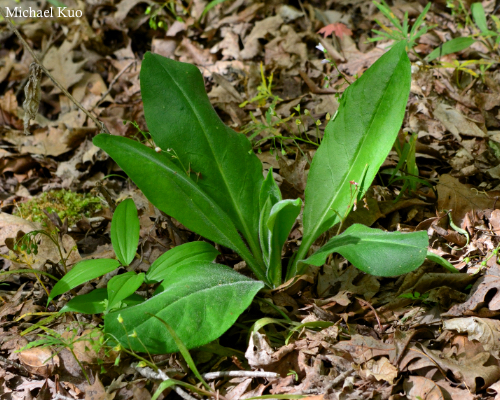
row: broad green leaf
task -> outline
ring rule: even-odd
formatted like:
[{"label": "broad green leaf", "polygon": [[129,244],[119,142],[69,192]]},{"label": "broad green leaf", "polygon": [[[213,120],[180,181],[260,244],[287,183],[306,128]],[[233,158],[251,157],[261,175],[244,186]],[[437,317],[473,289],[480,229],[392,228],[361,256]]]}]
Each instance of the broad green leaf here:
[{"label": "broad green leaf", "polygon": [[162,153],[158,154],[152,149],[135,141],[123,137],[101,134],[93,139],[94,144],[107,152],[141,190],[148,199],[159,209],[176,219],[189,229],[215,242],[231,249],[240,254],[259,279],[265,279],[264,269],[255,260],[238,233],[234,225],[229,217],[217,202],[210,197],[178,166],[173,162],[171,156]]},{"label": "broad green leaf", "polygon": [[70,300],[59,312],[76,312],[84,314],[96,314],[103,313],[106,308],[104,302],[108,297],[106,288],[102,288],[100,289],[96,289],[86,294],[77,296]]},{"label": "broad green leaf", "polygon": [[243,134],[239,134],[223,124],[213,108],[206,93],[202,75],[196,66],[172,60],[153,53],[145,53],[140,75],[141,89],[145,116],[148,127],[155,144],[165,151],[169,150],[190,174],[190,178],[230,217],[237,229],[245,238],[254,256],[260,258],[258,235],[259,207],[258,201],[259,192],[263,178],[261,162],[253,152],[250,142]]},{"label": "broad green leaf", "polygon": [[134,293],[143,283],[145,274],[143,273],[137,274],[133,271],[130,271],[123,274],[115,276],[109,281],[107,286],[108,300],[108,305],[107,309],[110,310],[117,304]]},{"label": "broad green leaf", "polygon": [[339,235],[334,237],[302,263],[317,266],[323,265],[329,255],[335,252],[340,254],[353,264],[357,268],[364,272],[378,276],[395,276],[411,272],[420,266],[427,256],[428,238],[427,233],[422,231],[410,233],[388,232],[367,227],[356,223]]},{"label": "broad green leaf", "polygon": [[145,283],[154,283],[159,282],[166,278],[169,272],[168,270],[173,267],[182,264],[196,261],[203,262],[213,262],[219,253],[213,246],[206,242],[200,241],[181,244],[166,252],[153,262],[146,274]]},{"label": "broad green leaf", "polygon": [[378,60],[355,82],[349,86],[342,96],[337,114],[326,127],[324,137],[314,157],[310,168],[305,195],[305,207],[303,216],[304,232],[302,243],[293,266],[288,272],[287,278],[293,277],[299,272],[296,268],[298,261],[304,258],[313,242],[324,232],[340,221],[339,215],[343,218],[352,206],[352,192],[354,188],[350,181],[359,183],[358,198],[366,192],[393,145],[402,123],[409,94],[411,78],[410,63],[405,50],[406,42],[402,40]]},{"label": "broad green leaf", "polygon": [[132,199],[126,199],[117,206],[112,219],[110,236],[113,248],[118,259],[124,266],[128,266],[133,260],[137,250],[139,239],[140,226],[136,207]]},{"label": "broad green leaf", "polygon": [[47,304],[55,297],[72,289],[79,285],[106,274],[114,270],[120,266],[120,264],[117,260],[111,259],[97,259],[93,260],[88,260],[80,262],[73,267],[64,277],[59,280],[50,293],[50,294]]},{"label": "broad green leaf", "polygon": [[471,4],[471,10],[474,21],[477,26],[483,34],[486,34],[490,33],[487,22],[486,18],[485,11],[482,4],[479,2]]},{"label": "broad green leaf", "polygon": [[294,200],[282,200],[274,204],[266,220],[266,225],[267,251],[263,253],[269,258],[265,260],[268,266],[267,273],[268,280],[276,287],[280,285],[282,280],[282,264],[281,257],[282,249],[301,210],[302,204],[301,198]]},{"label": "broad green leaf", "polygon": [[[151,353],[159,354],[177,352],[178,348],[173,339],[160,321],[148,314],[157,315],[171,326],[188,349],[203,345],[219,337],[235,322],[238,317],[250,304],[256,293],[263,287],[263,283],[248,278],[223,265],[208,263],[181,264],[168,270],[170,276],[164,281],[169,283],[166,290],[138,305],[111,312],[105,316],[105,331],[115,337],[123,346],[128,348],[130,343],[132,350],[144,352],[143,343]],[[140,340],[128,336],[125,332],[132,333],[135,329]],[[123,318],[123,327],[118,320],[118,314]]]},{"label": "broad green leaf", "polygon": [[440,46],[434,50],[426,57],[426,61],[430,62],[442,56],[443,56],[464,50],[465,49],[472,45],[476,41],[471,37],[458,37],[444,43]]}]

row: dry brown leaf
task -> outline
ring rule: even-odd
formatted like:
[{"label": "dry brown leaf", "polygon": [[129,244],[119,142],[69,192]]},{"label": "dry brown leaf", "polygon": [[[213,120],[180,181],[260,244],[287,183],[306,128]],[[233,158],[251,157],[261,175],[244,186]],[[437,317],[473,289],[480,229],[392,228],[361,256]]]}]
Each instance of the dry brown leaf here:
[{"label": "dry brown leaf", "polygon": [[145,3],[150,4],[153,2],[149,0],[122,0],[117,4],[116,9],[117,9],[113,17],[113,18],[116,22],[121,23],[127,16],[130,11],[134,7],[138,4],[141,3]]},{"label": "dry brown leaf", "polygon": [[85,389],[85,400],[105,400],[109,399],[106,390],[104,386],[100,380],[98,374],[95,378],[94,382],[92,385],[88,385]]},{"label": "dry brown leaf", "polygon": [[241,59],[246,60],[251,59],[259,54],[261,47],[259,40],[265,38],[269,34],[277,36],[279,28],[283,23],[283,19],[279,15],[270,17],[256,23],[250,34],[245,38],[244,43],[245,44],[244,48],[240,53]]},{"label": "dry brown leaf", "polygon": [[[80,102],[86,109],[91,109],[98,104],[103,94],[107,92],[108,89],[101,75],[96,73],[89,73],[85,72],[81,80],[75,85],[72,93],[76,100]],[[108,93],[102,101],[114,101]]]},{"label": "dry brown leaf", "polygon": [[[464,382],[473,394],[478,390],[489,386],[500,379],[500,367],[495,363],[490,362],[491,354],[486,352],[477,353],[474,357],[459,356],[455,357],[446,357],[441,351],[428,349],[424,346],[417,346],[438,365],[445,371],[451,371],[455,377],[459,382]],[[477,387],[478,382],[485,383],[481,386]]]},{"label": "dry brown leaf", "polygon": [[[84,74],[81,71],[81,67],[85,64],[85,60],[81,61],[77,63],[73,62],[74,54],[73,50],[78,43],[79,39],[77,34],[72,41],[66,40],[59,48],[51,47],[48,51],[44,59],[44,65],[59,82],[64,88],[69,89],[71,86],[80,81]],[[61,92],[56,86],[52,92],[53,94]],[[53,82],[49,79],[47,84],[53,85]]]},{"label": "dry brown leaf", "polygon": [[[322,269],[319,276],[317,290],[320,296],[324,296],[334,290],[334,293],[338,291],[337,295],[340,293],[348,293],[356,295],[362,295],[366,300],[370,300],[380,289],[380,284],[377,278],[374,276],[363,273],[352,265],[347,268],[344,272],[339,273],[337,266],[325,265]],[[322,305],[335,300],[332,298],[322,299],[317,301],[317,305]]]},{"label": "dry brown leaf", "polygon": [[250,366],[256,367],[270,364],[273,362],[272,358],[273,350],[268,343],[266,336],[258,332],[252,332],[250,335],[249,345],[245,353],[245,356]]},{"label": "dry brown leaf", "polygon": [[376,47],[366,53],[359,51],[354,40],[345,34],[341,40],[343,52],[345,58],[347,62],[339,65],[339,69],[346,72],[352,76],[359,74],[370,66],[383,55],[385,51]]},{"label": "dry brown leaf", "polygon": [[410,400],[445,400],[442,392],[440,388],[436,383],[431,380],[424,377],[418,376],[412,376],[404,382],[404,387],[406,394]]},{"label": "dry brown leaf", "polygon": [[307,165],[307,159],[297,150],[296,160],[290,160],[286,158],[279,153],[277,154],[280,156],[278,161],[280,169],[280,174],[297,192],[302,193],[304,192],[306,185],[306,176],[305,169]]},{"label": "dry brown leaf", "polygon": [[5,134],[4,140],[19,147],[20,154],[40,154],[46,156],[58,156],[67,152],[79,146],[88,134],[95,132],[96,129],[91,127],[70,128],[64,129],[62,125],[61,128],[52,126],[47,129],[38,130],[32,135],[27,137],[18,134],[14,131],[10,131]]},{"label": "dry brown leaf", "polygon": [[33,373],[47,377],[51,376],[59,365],[60,361],[58,356],[53,354],[52,350],[47,347],[37,347],[33,348],[24,350],[19,353],[19,360],[27,369]]},{"label": "dry brown leaf", "polygon": [[461,389],[452,384],[448,380],[442,379],[436,382],[437,383],[444,395],[446,400],[477,400],[477,397],[470,392],[467,388]]},{"label": "dry brown leaf", "polygon": [[[76,356],[81,363],[92,364],[98,364],[99,360],[105,363],[113,363],[118,355],[118,352],[113,351],[106,353],[102,347],[99,349],[99,353],[96,352],[93,346],[98,342],[100,337],[102,337],[103,333],[97,330],[86,329],[81,334],[74,338],[74,344],[73,349]],[[62,335],[63,338],[68,338],[73,337],[73,332],[64,332]]]},{"label": "dry brown leaf", "polygon": [[[468,298],[464,303],[453,306],[450,310],[442,315],[446,317],[454,317],[466,315],[477,315],[479,312],[481,315],[488,314],[488,310],[493,315],[498,315],[500,308],[500,293],[497,288],[500,287],[500,271],[497,265],[495,265],[488,269],[486,274],[480,277],[476,283],[472,287],[471,292]],[[485,307],[486,309],[482,311],[481,307]]]},{"label": "dry brown leaf", "polygon": [[222,50],[223,60],[232,59],[239,59],[240,56],[239,37],[230,27],[222,27],[221,32],[222,40],[217,43],[212,47],[210,51],[214,54],[221,50]]},{"label": "dry brown leaf", "polygon": [[29,128],[30,120],[36,118],[38,111],[41,98],[41,86],[40,86],[42,74],[42,68],[36,63],[34,62],[30,64],[30,74],[28,80],[24,89],[25,95],[25,99],[23,103],[24,115],[24,132],[27,136],[30,133]]},{"label": "dry brown leaf", "polygon": [[500,208],[500,203],[494,198],[500,194],[498,191],[486,193],[481,192],[469,185],[462,184],[458,179],[448,174],[441,175],[441,176],[437,185],[438,199],[438,211],[448,210],[452,210],[451,214],[454,222],[458,226],[462,225],[466,213],[472,210],[478,211],[492,208],[495,205]]},{"label": "dry brown leaf", "polygon": [[385,343],[370,336],[364,336],[356,334],[351,337],[351,340],[347,341],[342,341],[334,345],[333,347],[338,350],[344,351],[352,357],[355,363],[359,364],[364,363],[373,358],[379,356],[389,356],[390,359],[393,359],[395,355],[396,349],[395,345],[391,343]]},{"label": "dry brown leaf", "polygon": [[361,367],[361,371],[368,377],[372,375],[378,380],[383,380],[387,382],[392,385],[398,374],[398,369],[392,365],[386,357],[382,357],[376,361],[372,359],[367,362]]},{"label": "dry brown leaf", "polygon": [[15,238],[18,231],[22,231],[26,233],[30,232],[34,230],[41,229],[40,225],[36,223],[24,220],[24,219],[13,215],[1,212],[0,215],[0,246],[5,246],[5,239],[10,238]]},{"label": "dry brown leaf", "polygon": [[472,275],[428,272],[419,269],[406,275],[398,290],[397,294],[398,296],[403,293],[417,292],[424,293],[435,288],[444,287],[448,287],[457,290],[463,290],[468,285],[478,278]]},{"label": "dry brown leaf", "polygon": [[486,351],[488,351],[497,358],[500,358],[500,321],[491,319],[474,317],[467,318],[457,318],[445,321],[443,324],[443,329],[451,330],[455,330],[460,333],[466,332],[470,341],[475,340],[481,343]]},{"label": "dry brown leaf", "polygon": [[0,83],[2,83],[8,76],[15,62],[15,52],[11,51],[1,59],[0,60]]},{"label": "dry brown leaf", "polygon": [[434,110],[434,116],[445,126],[447,130],[451,132],[460,143],[461,139],[461,135],[476,137],[486,137],[486,134],[474,123],[469,120],[455,108],[441,102]]},{"label": "dry brown leaf", "polygon": [[174,53],[177,47],[177,40],[169,38],[166,39],[154,38],[151,45],[151,52],[156,53],[168,58],[174,58]]},{"label": "dry brown leaf", "polygon": [[265,65],[272,67],[277,67],[281,69],[292,69],[298,62],[302,67],[308,58],[307,53],[307,47],[302,38],[297,34],[293,28],[288,25],[283,25],[280,31],[281,35],[277,37],[265,45]]},{"label": "dry brown leaf", "polygon": [[243,397],[242,396],[247,390],[252,382],[252,378],[247,378],[242,380],[239,384],[232,388],[225,396],[226,399],[231,400],[238,400]]},{"label": "dry brown leaf", "polygon": [[488,388],[487,389],[487,393],[491,395],[495,395],[495,396],[494,400],[500,400],[500,381],[499,381],[495,383]]}]

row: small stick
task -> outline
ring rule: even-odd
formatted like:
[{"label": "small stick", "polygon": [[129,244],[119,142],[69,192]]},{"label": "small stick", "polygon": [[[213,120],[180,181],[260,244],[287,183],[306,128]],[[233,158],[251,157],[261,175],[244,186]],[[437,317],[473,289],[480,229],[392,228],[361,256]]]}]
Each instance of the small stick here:
[{"label": "small stick", "polygon": [[[32,375],[24,366],[20,364],[6,358],[2,356],[0,356],[0,361],[10,365],[16,368],[21,371],[28,376]],[[34,374],[37,375],[39,374]]]},{"label": "small stick", "polygon": [[315,83],[311,80],[305,72],[301,71],[299,71],[299,73],[311,92],[311,93],[316,94],[333,94],[338,92],[338,91],[334,89],[330,89],[318,88]]},{"label": "small stick", "polygon": [[333,388],[343,381],[350,375],[355,371],[352,368],[344,372],[338,376],[333,380],[327,384],[323,387],[325,394],[329,389]]},{"label": "small stick", "polygon": [[109,193],[106,189],[101,181],[97,181],[95,185],[95,187],[101,194],[105,199],[109,206],[112,212],[114,212],[116,208],[116,204],[112,198],[111,197]]},{"label": "small stick", "polygon": [[246,377],[257,378],[276,379],[281,376],[277,373],[262,371],[220,371],[218,372],[214,372],[206,373],[202,375],[204,379],[208,380],[212,380],[224,377]]},{"label": "small stick", "polygon": [[[48,41],[46,49],[42,52],[40,56],[40,59],[42,62],[46,54],[54,42],[60,37],[62,33],[59,33],[55,39],[53,39],[52,34],[50,37]],[[24,88],[30,76],[26,76],[21,83],[15,93],[16,97],[19,95]]]},{"label": "small stick", "polygon": [[356,297],[357,300],[369,306],[372,311],[373,311],[379,326],[380,332],[382,334],[384,333],[384,329],[381,324],[378,314],[374,307],[369,302],[358,297]]},{"label": "small stick", "polygon": [[112,87],[117,81],[124,72],[130,67],[138,61],[136,60],[135,60],[130,63],[124,68],[114,77],[109,86],[107,91],[103,94],[97,103],[92,107],[90,111],[93,111],[105,98],[110,92],[112,89]]},{"label": "small stick", "polygon": [[109,133],[109,132],[103,122],[100,121],[79,103],[51,74],[38,58],[33,50],[21,35],[10,19],[7,18],[1,6],[0,8],[0,13],[7,23],[13,32],[14,32],[21,42],[31,55],[34,60],[42,69],[45,73],[52,81],[55,85],[58,88],[83,112],[101,129],[101,132]]}]

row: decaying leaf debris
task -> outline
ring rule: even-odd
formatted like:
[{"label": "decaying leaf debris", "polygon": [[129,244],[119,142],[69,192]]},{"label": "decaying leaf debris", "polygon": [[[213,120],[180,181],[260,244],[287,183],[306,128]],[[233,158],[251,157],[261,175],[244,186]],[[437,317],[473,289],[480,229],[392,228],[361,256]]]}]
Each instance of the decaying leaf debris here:
[{"label": "decaying leaf debris", "polygon": [[40,66],[34,62],[30,64],[29,70],[30,72],[28,80],[24,89],[25,97],[23,104],[23,108],[25,113],[24,118],[24,133],[29,136],[29,128],[30,120],[34,120],[37,115],[40,103],[41,97],[41,84],[42,70]]}]

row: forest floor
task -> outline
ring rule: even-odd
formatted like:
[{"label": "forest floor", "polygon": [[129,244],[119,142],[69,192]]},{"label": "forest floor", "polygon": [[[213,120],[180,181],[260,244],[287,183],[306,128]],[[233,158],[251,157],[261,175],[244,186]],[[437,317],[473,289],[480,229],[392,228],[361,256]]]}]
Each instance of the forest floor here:
[{"label": "forest floor", "polygon": [[[229,370],[274,372],[279,375],[216,378],[208,383],[221,399],[236,400],[265,395],[281,399],[297,393],[313,399],[500,399],[500,268],[497,263],[500,223],[500,91],[498,6],[493,0],[482,1],[487,28],[466,0],[434,1],[421,26],[425,30],[408,53],[412,64],[411,93],[397,145],[407,144],[408,153],[402,164],[395,145],[366,196],[367,207],[359,207],[345,221],[400,232],[427,231],[430,249],[452,263],[461,272],[455,275],[429,261],[413,272],[400,277],[384,278],[364,274],[337,254],[324,267],[312,269],[291,286],[280,287],[257,298],[214,348],[190,351],[200,373]],[[203,0],[155,2],[151,0],[61,0],[70,9],[83,11],[82,17],[14,18],[20,33],[57,80],[115,136],[140,137],[138,129],[147,130],[140,90],[139,75],[144,54],[148,51],[199,66],[212,104],[226,125],[249,136],[266,173],[271,168],[285,198],[303,198],[310,164],[329,118],[336,113],[341,93],[391,46],[391,40],[369,41],[375,29],[393,36],[397,30],[371,0],[283,1],[226,0],[203,14],[208,2]],[[111,211],[122,199],[133,198],[141,218],[140,255],[127,269],[144,272],[159,255],[185,241],[199,240],[199,236],[159,213],[108,155],[91,143],[99,129],[46,76],[42,77],[40,107],[25,136],[23,103],[32,57],[4,20],[0,18],[0,255],[0,395],[0,399],[151,399],[162,377],[141,375],[136,357],[107,350],[88,339],[103,322],[102,314],[57,313],[71,297],[106,287],[112,273],[76,288],[73,294],[59,297],[47,307],[47,293],[54,284],[50,277],[12,271],[28,268],[12,243],[29,231],[54,228],[68,268],[82,260],[115,257],[110,242]],[[48,238],[40,239],[33,269],[61,277],[61,252]],[[153,362],[176,379],[201,386],[179,354],[152,355]],[[412,27],[427,2],[394,0],[390,5],[394,18],[402,22],[406,13]],[[57,5],[58,1],[0,0],[0,6],[40,9]],[[250,275],[236,253],[219,248],[224,254],[217,260]],[[296,248],[303,234],[300,219],[285,246],[285,254]],[[454,38],[470,38],[462,48],[440,46]],[[265,120],[270,106],[284,123]],[[288,321],[309,324],[293,331]],[[248,341],[250,331],[257,331],[258,343]],[[404,180],[390,179],[395,167]],[[178,396],[169,388],[158,397]],[[87,196],[74,197],[65,190]],[[428,57],[437,48],[438,57]]]}]

